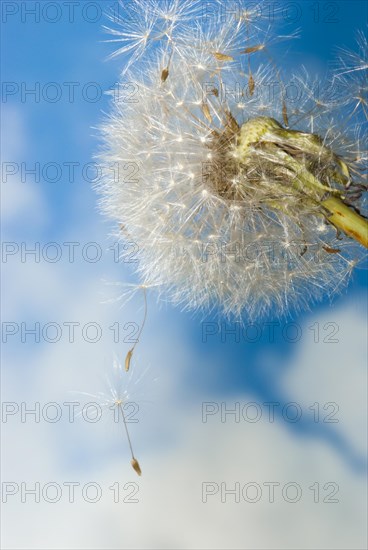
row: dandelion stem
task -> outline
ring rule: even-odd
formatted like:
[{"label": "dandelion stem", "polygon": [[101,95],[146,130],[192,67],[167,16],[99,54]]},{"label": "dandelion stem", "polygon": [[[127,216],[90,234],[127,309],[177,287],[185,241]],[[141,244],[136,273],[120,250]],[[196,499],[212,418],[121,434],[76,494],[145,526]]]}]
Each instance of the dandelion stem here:
[{"label": "dandelion stem", "polygon": [[340,229],[350,237],[356,240],[368,249],[368,221],[356,212],[350,208],[341,200],[335,197],[331,197],[321,202],[322,204],[330,214],[326,216],[330,222],[339,229]]},{"label": "dandelion stem", "polygon": [[[310,191],[316,193],[314,200],[330,213],[326,215],[327,220],[350,237],[354,239],[367,248],[368,248],[368,220],[359,214],[354,210],[343,202],[343,196],[341,191],[335,189],[329,188],[322,184],[308,171],[305,169],[298,173],[299,180],[303,182]],[[338,196],[331,196],[325,199],[320,198],[321,191],[327,191],[332,195]],[[300,163],[296,163],[300,166]]]},{"label": "dandelion stem", "polygon": [[[241,162],[246,163],[253,151],[261,150],[267,160],[272,162],[275,168],[275,172],[278,176],[287,175],[287,180],[291,183],[292,187],[302,200],[308,200],[320,207],[321,212],[330,223],[361,244],[368,248],[368,220],[344,202],[345,185],[351,184],[349,170],[345,162],[324,145],[317,135],[285,129],[277,120],[267,117],[257,117],[247,121],[240,130],[237,147],[237,156]],[[331,187],[328,176],[325,181],[320,181],[320,173],[313,174],[307,166],[305,158],[309,156],[317,159],[323,155],[327,155],[337,168],[329,173],[340,187]],[[274,201],[269,203],[272,208],[282,209],[282,204],[278,205]],[[292,150],[299,152],[293,156]]]}]

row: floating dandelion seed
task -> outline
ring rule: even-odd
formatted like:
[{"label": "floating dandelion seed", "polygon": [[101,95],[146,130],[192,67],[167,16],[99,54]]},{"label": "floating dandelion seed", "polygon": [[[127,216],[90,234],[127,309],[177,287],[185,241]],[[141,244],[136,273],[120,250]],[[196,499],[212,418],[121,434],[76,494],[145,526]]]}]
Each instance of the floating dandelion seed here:
[{"label": "floating dandelion seed", "polygon": [[124,426],[129,446],[132,458],[131,461],[132,466],[139,476],[141,476],[141,469],[137,459],[135,458],[131,441],[123,408],[122,403],[120,400],[114,403],[120,410],[122,415],[123,421]]},{"label": "floating dandelion seed", "polygon": [[[126,435],[131,456],[131,465],[138,475],[141,475],[141,469],[138,461],[134,454],[132,443],[128,427],[128,419],[125,410],[133,405],[138,408],[138,404],[133,400],[134,392],[133,386],[139,387],[143,379],[146,376],[147,368],[137,377],[132,375],[132,371],[127,375],[120,362],[116,359],[114,359],[111,373],[105,375],[105,382],[107,389],[105,392],[101,391],[95,394],[84,392],[73,392],[81,395],[94,398],[101,408],[103,413],[110,411],[109,418],[113,417],[115,422],[122,420],[124,427],[124,431]],[[83,412],[79,412],[77,416],[80,416]]]},{"label": "floating dandelion seed", "polygon": [[123,287],[123,291],[118,296],[106,301],[109,302],[122,302],[123,305],[126,305],[133,297],[137,293],[142,293],[144,306],[143,312],[143,316],[138,335],[131,349],[127,353],[125,360],[125,371],[128,372],[129,371],[134,351],[139,342],[145,326],[147,318],[148,311],[147,296],[147,289],[153,285],[141,284],[128,284],[119,282],[115,283],[107,283],[111,286]]},{"label": "floating dandelion seed", "polygon": [[141,324],[137,338],[133,346],[128,352],[125,361],[125,371],[128,372],[130,368],[130,365],[133,354],[135,348],[139,342],[147,317],[147,303],[146,288],[144,285],[140,285],[143,290],[144,302],[144,313],[143,320]]},{"label": "floating dandelion seed", "polygon": [[[225,16],[200,14],[197,2],[183,1],[135,0],[135,11],[150,30],[149,38],[135,42],[133,30],[120,31],[127,44],[121,53],[130,53],[121,82],[130,82],[137,91],[137,103],[126,103],[119,95],[111,114],[102,129],[104,149],[101,155],[106,175],[99,187],[102,209],[125,228],[139,248],[137,270],[145,285],[157,287],[174,302],[191,309],[220,307],[224,314],[242,319],[245,314],[251,319],[268,315],[271,310],[283,315],[294,309],[308,308],[314,302],[339,291],[362,256],[362,247],[368,244],[367,220],[362,215],[363,196],[367,188],[364,171],[366,134],[360,121],[351,129],[338,130],[341,102],[312,97],[308,80],[301,75],[294,77],[302,97],[291,105],[286,96],[284,83],[293,79],[293,74],[282,80],[280,71],[270,56],[269,45],[283,36],[272,37],[269,24],[264,30],[255,10]],[[109,177],[108,165],[134,163],[139,169],[138,177],[125,182]],[[277,82],[280,93],[263,94],[265,86]],[[347,61],[339,77],[352,73]],[[354,74],[363,72],[365,65],[360,60]],[[265,66],[257,61],[264,56]],[[132,352],[127,359],[128,369]]]}]

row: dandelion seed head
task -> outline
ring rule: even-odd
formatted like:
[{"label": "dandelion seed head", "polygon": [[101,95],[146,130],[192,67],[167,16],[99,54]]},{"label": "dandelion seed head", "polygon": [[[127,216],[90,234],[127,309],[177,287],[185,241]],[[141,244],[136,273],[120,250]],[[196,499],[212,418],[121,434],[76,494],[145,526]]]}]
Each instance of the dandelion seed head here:
[{"label": "dandelion seed head", "polygon": [[[122,82],[129,81],[138,91],[138,101],[134,103],[116,101],[113,111],[102,129],[105,146],[101,156],[105,165],[117,161],[122,172],[126,163],[136,163],[138,176],[125,181],[107,175],[99,186],[103,210],[114,219],[124,223],[132,239],[139,246],[137,272],[146,285],[156,287],[171,300],[185,308],[210,310],[218,306],[228,316],[255,318],[267,315],[272,309],[283,315],[291,309],[307,308],[313,302],[331,294],[348,281],[352,250],[347,238],[341,239],[317,204],[317,194],[299,192],[308,177],[319,184],[318,197],[335,193],[349,184],[350,172],[358,179],[357,154],[330,115],[335,102],[320,95],[313,95],[311,82],[302,73],[294,78],[303,96],[290,106],[284,95],[284,87],[274,63],[253,65],[255,57],[266,56],[273,39],[269,25],[263,31],[260,20],[251,26],[252,14],[245,11],[241,17],[221,17],[201,18],[197,2],[158,2],[151,0],[147,4],[147,23],[153,30],[158,20],[170,21],[170,30],[152,46],[144,45],[151,55],[143,54],[141,43],[129,42],[134,60],[122,76]],[[278,82],[279,93],[265,94],[268,82]],[[342,250],[339,254],[327,254],[326,248]],[[168,67],[167,79],[162,80],[162,67]],[[142,9],[142,0],[135,0],[137,8]]]}]

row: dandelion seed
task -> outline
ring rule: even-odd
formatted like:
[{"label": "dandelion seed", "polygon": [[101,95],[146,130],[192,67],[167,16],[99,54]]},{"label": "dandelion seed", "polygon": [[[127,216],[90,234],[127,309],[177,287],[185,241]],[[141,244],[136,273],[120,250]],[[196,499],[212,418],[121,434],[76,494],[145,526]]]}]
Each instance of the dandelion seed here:
[{"label": "dandelion seed", "polygon": [[[141,388],[143,380],[147,374],[147,368],[137,376],[133,375],[131,370],[128,375],[124,371],[120,362],[115,358],[112,364],[112,371],[105,375],[105,379],[106,391],[100,391],[96,394],[85,392],[73,392],[93,399],[98,402],[104,415],[103,418],[107,418],[112,419],[116,422],[122,421],[124,425],[124,432],[127,438],[131,459],[132,466],[139,476],[141,473],[141,469],[137,459],[134,454],[132,442],[128,427],[128,421],[125,412],[125,408],[133,404],[137,405],[136,401],[133,397],[138,397],[137,391]],[[139,398],[139,412],[141,413],[142,406],[144,402]],[[155,380],[146,380],[151,384]],[[83,410],[77,415],[81,416]]]},{"label": "dandelion seed", "polygon": [[140,340],[141,335],[143,331],[147,318],[147,312],[148,310],[147,305],[147,301],[146,288],[143,284],[142,286],[144,299],[144,313],[142,323],[140,328],[138,334],[137,338],[133,346],[128,352],[126,356],[125,363],[125,371],[128,372],[130,368],[131,362],[132,357],[135,349]]},{"label": "dandelion seed", "polygon": [[207,120],[211,123],[212,123],[212,119],[209,108],[208,104],[205,102],[203,102],[202,106],[202,110]]},{"label": "dandelion seed", "polygon": [[134,350],[132,349],[130,350],[129,350],[126,356],[125,363],[125,371],[128,372],[130,367],[130,364],[133,353]]},{"label": "dandelion seed", "polygon": [[232,56],[224,54],[218,52],[214,52],[213,54],[215,57],[217,59],[221,61],[234,61],[234,59]]},{"label": "dandelion seed", "polygon": [[253,96],[255,88],[255,84],[254,79],[251,73],[249,76],[248,85],[249,93],[251,97]]},{"label": "dandelion seed", "polygon": [[119,407],[119,408],[121,412],[126,435],[128,442],[132,458],[131,461],[132,466],[139,476],[141,476],[141,469],[137,460],[134,455],[134,453],[129,432],[125,415],[123,407],[121,402],[120,401],[115,404]]},{"label": "dandelion seed", "polygon": [[325,245],[322,248],[327,252],[331,254],[336,254],[341,252],[341,249],[335,248],[331,248]]},{"label": "dandelion seed", "polygon": [[261,44],[252,47],[248,47],[244,50],[239,53],[243,54],[249,54],[264,50],[265,48],[265,44]]},{"label": "dandelion seed", "polygon": [[170,69],[166,68],[162,70],[161,75],[161,81],[162,83],[166,82],[167,79],[169,75],[169,70]]},{"label": "dandelion seed", "polygon": [[135,458],[134,457],[131,461],[131,464],[133,468],[140,477],[142,474],[142,472],[139,464],[137,459]]}]

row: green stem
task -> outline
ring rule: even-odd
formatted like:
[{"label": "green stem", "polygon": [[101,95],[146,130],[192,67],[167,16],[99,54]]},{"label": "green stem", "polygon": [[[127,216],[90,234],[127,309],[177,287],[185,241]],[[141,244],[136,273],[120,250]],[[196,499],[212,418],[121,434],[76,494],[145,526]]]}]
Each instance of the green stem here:
[{"label": "green stem", "polygon": [[241,127],[237,147],[237,156],[240,161],[247,163],[252,147],[262,146],[269,160],[274,161],[279,168],[286,168],[288,172],[288,178],[295,191],[321,207],[321,212],[330,223],[361,244],[368,248],[368,220],[344,203],[344,195],[343,190],[336,189],[323,183],[310,172],[302,160],[298,160],[280,147],[280,144],[298,146],[299,150],[316,155],[330,153],[338,167],[338,171],[333,172],[337,183],[343,184],[350,181],[350,175],[347,165],[336,155],[324,146],[319,138],[313,134],[308,134],[286,129],[274,119],[267,117],[257,117],[248,121]]},{"label": "green stem", "polygon": [[341,230],[350,237],[354,239],[367,248],[368,248],[368,224],[367,220],[346,205],[339,199],[334,197],[331,197],[321,202],[323,206],[330,214],[326,216],[330,222],[336,227]]},{"label": "green stem", "polygon": [[[327,218],[329,222],[349,236],[354,239],[367,248],[368,248],[368,220],[366,219],[344,203],[342,194],[340,191],[327,187],[322,184],[302,165],[286,154],[289,158],[285,160],[285,164],[295,169],[299,169],[299,173],[296,174],[297,178],[302,182],[304,189],[307,193],[312,192],[314,201],[323,206],[324,209],[328,211]],[[328,192],[332,195],[338,196],[331,196],[326,199],[320,197],[321,191]]]}]

